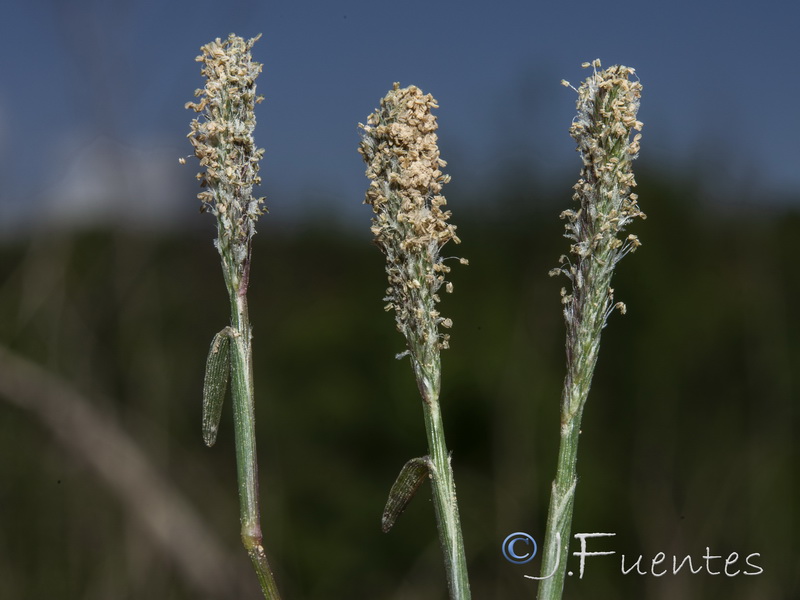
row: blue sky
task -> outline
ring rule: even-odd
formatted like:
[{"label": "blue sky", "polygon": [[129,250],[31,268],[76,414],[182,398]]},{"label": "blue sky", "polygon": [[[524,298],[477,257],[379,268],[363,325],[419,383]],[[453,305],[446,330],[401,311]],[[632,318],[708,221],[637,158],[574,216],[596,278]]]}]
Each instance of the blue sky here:
[{"label": "blue sky", "polygon": [[0,35],[6,44],[0,98],[0,199],[6,228],[28,215],[78,223],[93,218],[151,221],[162,211],[173,220],[192,202],[194,164],[181,168],[176,159],[191,152],[185,137],[192,114],[182,108],[202,82],[195,58],[202,44],[232,32],[248,37],[264,33],[252,53],[264,66],[258,89],[267,99],[257,110],[256,142],[267,149],[263,163],[264,189],[272,215],[301,218],[321,212],[338,219],[363,221],[364,167],[357,152],[358,128],[394,81],[417,85],[439,100],[440,145],[454,179],[452,191],[461,186],[481,191],[490,211],[492,189],[503,175],[538,178],[544,186],[563,187],[566,200],[580,165],[567,131],[574,111],[574,92],[558,84],[563,77],[577,86],[586,75],[579,63],[593,59],[635,67],[644,87],[640,118],[645,124],[640,164],[669,174],[690,173],[706,178],[708,194],[723,203],[729,191],[743,192],[755,203],[769,203],[776,197],[800,202],[800,117],[797,109],[800,5],[793,2],[660,2],[384,1],[224,1],[14,0],[6,4]]}]

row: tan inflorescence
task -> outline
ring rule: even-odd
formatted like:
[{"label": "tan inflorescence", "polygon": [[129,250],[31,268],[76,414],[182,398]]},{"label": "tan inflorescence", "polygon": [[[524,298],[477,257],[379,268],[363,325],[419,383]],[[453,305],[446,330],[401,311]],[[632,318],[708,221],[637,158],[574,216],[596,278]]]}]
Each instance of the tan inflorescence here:
[{"label": "tan inflorescence", "polygon": [[217,39],[201,48],[202,54],[195,59],[203,64],[201,74],[206,77],[205,87],[194,92],[199,101],[186,103],[186,107],[202,114],[200,118],[193,120],[188,137],[204,170],[196,175],[205,190],[198,195],[204,207],[218,218],[218,237],[215,243],[226,266],[226,278],[238,290],[243,282],[246,286],[252,237],[255,233],[255,223],[264,210],[262,206],[264,198],[253,197],[253,186],[260,183],[259,166],[264,150],[256,148],[253,137],[255,125],[254,106],[263,100],[256,92],[255,80],[262,70],[262,65],[252,60],[250,50],[261,35],[247,41],[231,33],[225,41]]},{"label": "tan inflorescence", "polygon": [[[608,284],[615,265],[624,255],[636,249],[641,244],[635,235],[622,236],[625,227],[638,217],[645,218],[637,203],[637,195],[631,191],[636,184],[632,170],[632,161],[638,156],[641,133],[635,133],[631,139],[631,133],[641,131],[643,125],[637,118],[642,87],[638,80],[631,80],[635,69],[615,65],[599,72],[600,60],[582,64],[593,69],[593,74],[585,80],[578,90],[577,114],[570,129],[583,163],[580,180],[575,184],[573,198],[579,205],[579,209],[563,211],[562,216],[567,222],[565,236],[572,241],[570,251],[574,258],[562,257],[562,267],[554,270],[553,274],[564,272],[573,283],[573,296],[563,292],[565,305],[584,293],[588,278]],[[605,310],[613,308],[613,292],[608,288]],[[624,304],[617,307],[624,311]]]},{"label": "tan inflorescence", "polygon": [[397,329],[405,335],[412,358],[424,366],[428,365],[440,348],[447,348],[448,336],[438,334],[438,324],[449,328],[453,322],[440,316],[434,305],[440,300],[437,292],[443,284],[449,293],[453,286],[444,279],[450,269],[443,261],[439,251],[449,240],[459,244],[454,225],[447,223],[451,213],[444,209],[446,202],[440,190],[450,179],[439,170],[447,164],[440,158],[436,132],[438,125],[431,111],[439,106],[430,94],[426,95],[416,86],[401,88],[395,83],[392,90],[381,100],[380,106],[361,127],[363,132],[359,150],[368,166],[366,173],[371,182],[364,201],[373,207],[372,231],[377,244],[386,255],[389,286],[386,293],[387,310],[395,309]]}]

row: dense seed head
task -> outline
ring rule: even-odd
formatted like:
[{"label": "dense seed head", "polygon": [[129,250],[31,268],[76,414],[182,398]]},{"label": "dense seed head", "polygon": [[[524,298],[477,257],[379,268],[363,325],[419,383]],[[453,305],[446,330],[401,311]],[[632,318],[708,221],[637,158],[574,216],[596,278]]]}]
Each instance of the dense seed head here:
[{"label": "dense seed head", "polygon": [[204,64],[200,72],[206,79],[205,87],[194,92],[199,101],[186,103],[186,107],[202,115],[192,121],[188,137],[203,170],[197,176],[204,191],[197,195],[205,208],[217,217],[218,237],[215,243],[226,266],[226,278],[238,289],[242,283],[246,283],[252,237],[255,233],[255,223],[264,210],[262,206],[264,198],[253,197],[253,186],[260,183],[259,166],[264,150],[256,148],[253,137],[255,125],[254,106],[264,99],[256,95],[255,80],[262,70],[262,65],[252,60],[250,50],[260,35],[248,41],[231,33],[225,41],[217,39],[201,48],[202,53],[196,60]]},{"label": "dense seed head", "polygon": [[599,72],[600,60],[583,64],[593,68],[593,74],[585,80],[578,90],[577,113],[569,132],[577,143],[577,149],[582,158],[583,169],[573,197],[580,205],[580,211],[566,211],[568,237],[574,241],[572,252],[579,256],[586,256],[600,245],[607,244],[632,250],[639,244],[635,236],[628,237],[627,244],[617,237],[634,218],[644,216],[637,204],[637,196],[630,191],[636,184],[632,170],[632,162],[639,154],[641,134],[637,133],[630,139],[632,131],[641,131],[643,125],[637,118],[642,87],[638,80],[629,80],[635,69],[623,66],[613,66]]},{"label": "dense seed head", "polygon": [[[578,89],[577,114],[570,129],[582,159],[581,177],[575,185],[573,198],[579,205],[577,209],[564,211],[561,216],[566,220],[565,235],[571,242],[570,255],[561,257],[561,266],[551,271],[552,275],[564,273],[572,283],[571,294],[562,289],[562,299],[569,338],[576,340],[581,336],[580,327],[599,332],[615,307],[625,313],[625,305],[615,301],[611,281],[616,264],[628,253],[635,250],[641,244],[635,235],[624,235],[624,229],[636,218],[646,218],[637,203],[637,195],[631,191],[636,185],[632,170],[632,162],[638,155],[641,136],[642,123],[636,119],[642,87],[638,80],[630,80],[635,69],[616,65],[599,72],[600,60],[582,65],[594,71]],[[561,81],[570,88],[569,82]]]},{"label": "dense seed head", "polygon": [[438,126],[431,110],[439,107],[430,94],[425,95],[415,86],[400,88],[396,82],[391,90],[381,101],[380,106],[361,127],[363,132],[359,151],[367,164],[366,175],[371,181],[365,200],[373,209],[372,231],[376,242],[386,256],[389,285],[386,296],[388,310],[395,309],[397,328],[406,336],[411,356],[422,364],[428,363],[440,348],[446,348],[448,336],[438,334],[438,325],[449,327],[452,321],[441,317],[434,307],[439,300],[437,293],[443,283],[449,292],[453,286],[444,280],[449,269],[440,255],[440,250],[449,240],[459,244],[455,226],[449,223],[450,212],[445,210],[446,200],[441,194],[442,186],[450,180],[440,169],[447,164],[440,158],[436,132]]}]

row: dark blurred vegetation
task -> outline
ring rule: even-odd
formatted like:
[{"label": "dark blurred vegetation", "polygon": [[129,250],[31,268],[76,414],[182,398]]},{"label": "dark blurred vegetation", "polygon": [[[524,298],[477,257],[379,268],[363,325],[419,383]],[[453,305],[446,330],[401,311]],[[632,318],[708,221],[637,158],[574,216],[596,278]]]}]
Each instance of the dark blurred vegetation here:
[{"label": "dark blurred vegetation", "polygon": [[[588,558],[585,577],[568,579],[566,598],[731,599],[800,598],[797,505],[798,368],[800,364],[799,277],[796,254],[800,217],[797,209],[727,208],[703,202],[694,186],[669,183],[640,174],[640,199],[648,219],[631,227],[645,245],[621,263],[615,281],[616,296],[628,305],[628,314],[611,316],[583,426],[574,532],[616,532],[615,538],[593,542],[589,550],[616,550],[616,556]],[[206,231],[161,237],[113,231],[42,233],[0,249],[0,343],[59,377],[134,440],[149,460],[199,516],[231,561],[230,594],[204,592],[177,570],[175,557],[156,544],[128,505],[69,443],[58,439],[35,412],[0,400],[0,597],[12,599],[258,598],[259,594],[239,540],[232,421],[228,406],[216,447],[204,448],[200,430],[200,396],[206,352],[213,335],[228,322],[228,307],[216,251],[211,244],[211,216]],[[264,218],[256,242],[250,299],[254,326],[257,414],[265,541],[286,598],[445,599],[445,580],[427,486],[387,536],[379,530],[386,493],[405,460],[426,452],[422,415],[410,365],[392,358],[404,348],[391,314],[382,312],[383,258],[373,245],[321,222],[286,235]],[[509,532],[526,531],[542,540],[557,445],[558,407],[564,360],[559,290],[567,281],[546,276],[567,247],[557,215],[569,203],[510,188],[489,201],[449,196],[463,244],[448,251],[469,258],[470,267],[453,266],[454,295],[444,296],[441,311],[454,320],[450,350],[444,353],[443,398],[475,598],[534,598],[538,559],[523,567],[507,563],[499,546]],[[759,552],[760,576],[620,574],[621,553],[629,565],[642,553],[644,568],[659,551],[701,564],[707,548],[715,555],[739,554],[738,569],[748,554]]]}]

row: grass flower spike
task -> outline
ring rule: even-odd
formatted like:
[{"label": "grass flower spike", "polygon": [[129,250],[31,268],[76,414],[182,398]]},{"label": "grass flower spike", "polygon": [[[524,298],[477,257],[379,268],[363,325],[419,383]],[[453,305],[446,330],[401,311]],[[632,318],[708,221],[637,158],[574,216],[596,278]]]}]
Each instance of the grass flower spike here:
[{"label": "grass flower spike", "polygon": [[576,464],[581,421],[600,347],[601,332],[615,307],[624,313],[624,303],[615,303],[611,281],[614,269],[621,258],[641,245],[636,237],[623,232],[636,217],[644,218],[632,189],[636,185],[632,171],[632,161],[638,156],[640,135],[642,123],[636,119],[641,93],[641,83],[630,79],[635,69],[616,65],[599,72],[600,60],[583,64],[594,71],[578,89],[577,113],[570,130],[583,161],[583,168],[573,198],[579,206],[577,210],[564,210],[566,236],[571,242],[570,255],[561,257],[561,266],[551,271],[552,275],[565,274],[571,284],[571,292],[561,289],[566,329],[567,371],[561,403],[560,445],[557,472],[552,488],[542,566],[542,578],[538,595],[539,600],[555,600],[561,598],[565,575],[575,490],[577,485]]},{"label": "grass flower spike", "polygon": [[[372,180],[365,199],[375,212],[372,229],[376,242],[386,255],[389,286],[386,293],[387,310],[395,310],[397,328],[405,337],[415,370],[420,369],[423,380],[431,381],[430,370],[438,360],[440,349],[447,348],[449,335],[439,333],[439,325],[446,328],[452,325],[451,320],[441,317],[436,309],[439,288],[444,284],[447,291],[452,290],[452,285],[445,282],[445,275],[451,269],[443,263],[440,251],[447,242],[459,243],[454,226],[448,222],[451,213],[442,209],[447,202],[441,194],[442,186],[450,179],[439,170],[447,164],[439,157],[436,134],[437,122],[430,109],[437,107],[434,99],[414,86],[402,89],[396,84],[381,103],[381,108],[370,116],[365,127],[360,150],[368,164],[367,176]],[[422,390],[426,398],[431,393]]]},{"label": "grass flower spike", "polygon": [[435,508],[451,598],[469,598],[469,586],[453,476],[445,440],[439,401],[441,374],[440,351],[448,347],[448,335],[439,329],[452,326],[451,320],[441,316],[436,307],[441,287],[451,293],[453,285],[444,279],[449,270],[440,253],[444,245],[451,241],[459,243],[441,192],[443,184],[450,179],[439,170],[446,164],[439,156],[436,132],[438,126],[431,110],[438,107],[434,99],[414,86],[402,88],[396,83],[364,125],[360,151],[367,165],[366,175],[371,181],[364,201],[374,208],[372,230],[376,242],[385,255],[389,286],[386,292],[387,310],[394,310],[397,329],[405,336],[406,350],[397,357],[410,356],[423,404],[430,456],[409,460],[391,491],[382,526],[386,532],[420,485],[422,470],[427,470],[432,482]]},{"label": "grass flower spike", "polygon": [[262,101],[264,97],[257,96],[255,80],[262,70],[262,64],[252,61],[250,50],[260,35],[248,41],[232,34],[223,42],[218,39],[202,47],[202,53],[196,60],[203,63],[201,74],[207,78],[205,87],[194,92],[199,101],[186,103],[186,107],[202,114],[204,118],[192,120],[189,139],[204,171],[196,175],[205,190],[198,195],[204,206],[217,218],[218,236],[215,244],[223,260],[223,268],[227,285],[241,294],[246,290],[248,281],[251,241],[255,231],[255,224],[262,211],[263,198],[253,197],[253,186],[260,183],[259,166],[264,150],[255,148],[253,133],[255,126],[254,105]]},{"label": "grass flower spike", "polygon": [[246,293],[248,288],[252,245],[256,221],[262,213],[263,198],[253,197],[253,186],[260,183],[258,172],[264,149],[257,149],[253,139],[255,125],[254,106],[263,99],[256,95],[255,79],[261,73],[262,65],[252,61],[250,50],[260,36],[247,41],[232,34],[224,42],[218,39],[204,46],[196,61],[203,63],[201,72],[206,78],[206,86],[194,92],[199,102],[188,102],[185,107],[201,114],[201,119],[193,119],[188,137],[204,170],[197,176],[204,190],[198,196],[205,208],[216,217],[218,235],[215,244],[221,256],[223,273],[231,304],[231,323],[215,335],[208,357],[204,384],[202,425],[204,441],[210,446],[215,442],[224,399],[230,378],[233,403],[240,507],[241,538],[256,571],[265,599],[279,599],[279,593],[264,550],[260,522],[256,450],[252,353],[252,330],[249,319]]}]

